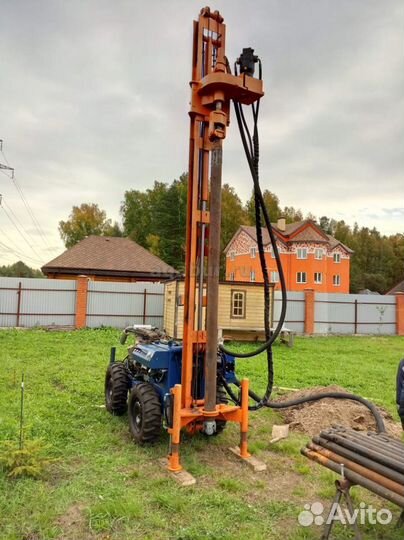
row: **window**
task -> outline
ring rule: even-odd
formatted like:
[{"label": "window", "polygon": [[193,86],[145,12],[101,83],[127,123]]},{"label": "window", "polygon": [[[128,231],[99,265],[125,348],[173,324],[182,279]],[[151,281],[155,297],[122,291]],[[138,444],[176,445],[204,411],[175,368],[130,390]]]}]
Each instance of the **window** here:
[{"label": "window", "polygon": [[307,283],[307,276],[306,272],[297,272],[297,283]]},{"label": "window", "polygon": [[275,254],[273,249],[271,246],[270,250],[271,254],[271,258],[275,258]]},{"label": "window", "polygon": [[315,272],[314,275],[314,283],[319,284],[323,283],[322,282],[322,273],[320,272]]},{"label": "window", "polygon": [[229,253],[230,259],[232,261],[234,261],[235,257],[235,253],[234,251],[230,251],[230,255]]},{"label": "window", "polygon": [[279,282],[279,273],[275,271],[271,271],[270,276],[270,280],[272,283],[276,283]]},{"label": "window", "polygon": [[234,281],[235,279],[235,274],[234,272],[230,272],[229,279],[230,281]]},{"label": "window", "polygon": [[256,256],[256,247],[251,247],[250,250],[250,256],[251,258],[255,258]]},{"label": "window", "polygon": [[297,251],[297,258],[300,259],[307,259],[307,248],[298,248]]},{"label": "window", "polygon": [[321,248],[316,248],[315,251],[315,259],[320,260],[322,260],[323,256],[323,249]]},{"label": "window", "polygon": [[232,290],[231,293],[231,318],[245,318],[246,291],[240,291]]},{"label": "window", "polygon": [[256,280],[256,275],[254,270],[251,270],[250,273],[250,280],[251,282],[255,282]]},{"label": "window", "polygon": [[341,257],[340,253],[334,253],[333,256],[333,261],[336,263],[340,263],[341,259]]},{"label": "window", "polygon": [[333,275],[333,285],[336,286],[340,286],[340,275]]}]

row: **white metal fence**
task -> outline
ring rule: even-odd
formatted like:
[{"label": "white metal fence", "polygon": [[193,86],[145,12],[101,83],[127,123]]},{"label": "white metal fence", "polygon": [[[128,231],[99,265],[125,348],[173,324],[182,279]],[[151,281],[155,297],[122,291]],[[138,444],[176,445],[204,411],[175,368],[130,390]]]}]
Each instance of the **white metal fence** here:
[{"label": "white metal fence", "polygon": [[[289,329],[297,333],[304,333],[305,329],[305,296],[304,292],[287,292],[287,298],[288,302],[285,322],[285,326]],[[275,291],[274,300],[274,326],[279,320],[281,309],[281,291]]]},{"label": "white metal fence", "polygon": [[163,324],[164,300],[164,284],[157,283],[138,282],[134,283],[112,282],[100,282],[90,281],[88,287],[87,320],[87,326],[93,328],[103,326],[110,326],[120,328],[134,324],[149,324],[161,328]]},{"label": "white metal fence", "polygon": [[374,295],[336,294],[316,293],[315,298],[314,323],[314,329],[315,333],[324,334],[385,334],[390,335],[396,333],[396,297],[392,295],[381,296]]},{"label": "white metal fence", "polygon": [[[0,327],[75,326],[77,288],[75,280],[65,280],[0,277]],[[164,324],[164,284],[144,282],[130,283],[89,281],[88,286],[86,325],[91,328],[110,326],[121,328],[135,323],[148,324],[161,328]],[[396,333],[396,296],[334,294],[316,293],[314,307],[314,334],[378,334],[391,335]],[[304,292],[289,292],[285,325],[298,333],[304,333],[306,300]],[[274,324],[279,320],[281,305],[281,293],[276,290],[274,302]]]},{"label": "white metal fence", "polygon": [[0,327],[21,327],[48,326],[52,325],[59,326],[73,326],[75,322],[76,280],[57,280],[26,278],[16,278],[0,277]]}]

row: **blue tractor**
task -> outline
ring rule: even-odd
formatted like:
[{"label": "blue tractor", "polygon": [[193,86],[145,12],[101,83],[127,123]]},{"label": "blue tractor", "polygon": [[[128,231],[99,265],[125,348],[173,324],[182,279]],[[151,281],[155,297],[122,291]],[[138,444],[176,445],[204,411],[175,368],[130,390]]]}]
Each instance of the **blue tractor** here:
[{"label": "blue tractor", "polygon": [[[130,430],[135,441],[140,444],[154,442],[159,438],[163,425],[167,428],[172,427],[172,398],[170,389],[181,382],[182,360],[182,344],[167,337],[164,332],[146,325],[136,325],[125,328],[120,340],[123,345],[130,334],[134,335],[135,343],[128,348],[128,353],[124,361],[115,361],[115,348],[111,348],[111,360],[106,372],[105,381],[105,398],[106,408],[112,415],[123,415],[128,412]],[[234,357],[218,354],[218,375],[220,379],[217,385],[217,403],[228,403],[227,394],[221,382],[223,376],[228,384],[235,382],[234,367]],[[195,385],[194,390],[196,399],[204,399],[204,381],[203,364],[201,360],[194,376]],[[206,434],[216,435],[223,431],[227,422],[217,419],[214,431]]]}]

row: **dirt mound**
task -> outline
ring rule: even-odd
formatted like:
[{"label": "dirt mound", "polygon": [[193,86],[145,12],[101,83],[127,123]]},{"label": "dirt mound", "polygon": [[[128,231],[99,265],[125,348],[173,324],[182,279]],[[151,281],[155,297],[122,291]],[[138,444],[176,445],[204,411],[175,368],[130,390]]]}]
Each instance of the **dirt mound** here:
[{"label": "dirt mound", "polygon": [[[330,398],[326,398],[316,402],[311,402],[279,411],[285,422],[290,424],[290,429],[313,436],[318,434],[322,430],[328,428],[333,424],[343,425],[358,431],[374,431],[377,427],[373,416],[367,408],[358,402],[347,400],[338,400]],[[334,385],[326,387],[317,387],[301,390],[284,395],[276,399],[275,401],[281,402],[308,396],[319,393],[336,392],[348,392],[347,389]],[[394,437],[401,439],[402,430],[400,424],[394,420],[390,413],[378,406],[378,408],[385,422],[387,432]]]}]

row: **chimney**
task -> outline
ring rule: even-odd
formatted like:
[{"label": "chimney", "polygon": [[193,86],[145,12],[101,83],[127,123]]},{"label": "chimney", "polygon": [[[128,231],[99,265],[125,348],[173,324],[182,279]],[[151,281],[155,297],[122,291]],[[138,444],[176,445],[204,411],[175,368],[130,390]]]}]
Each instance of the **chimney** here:
[{"label": "chimney", "polygon": [[277,227],[280,231],[285,232],[286,228],[286,221],[285,217],[282,217],[282,216],[278,218],[277,223]]}]

